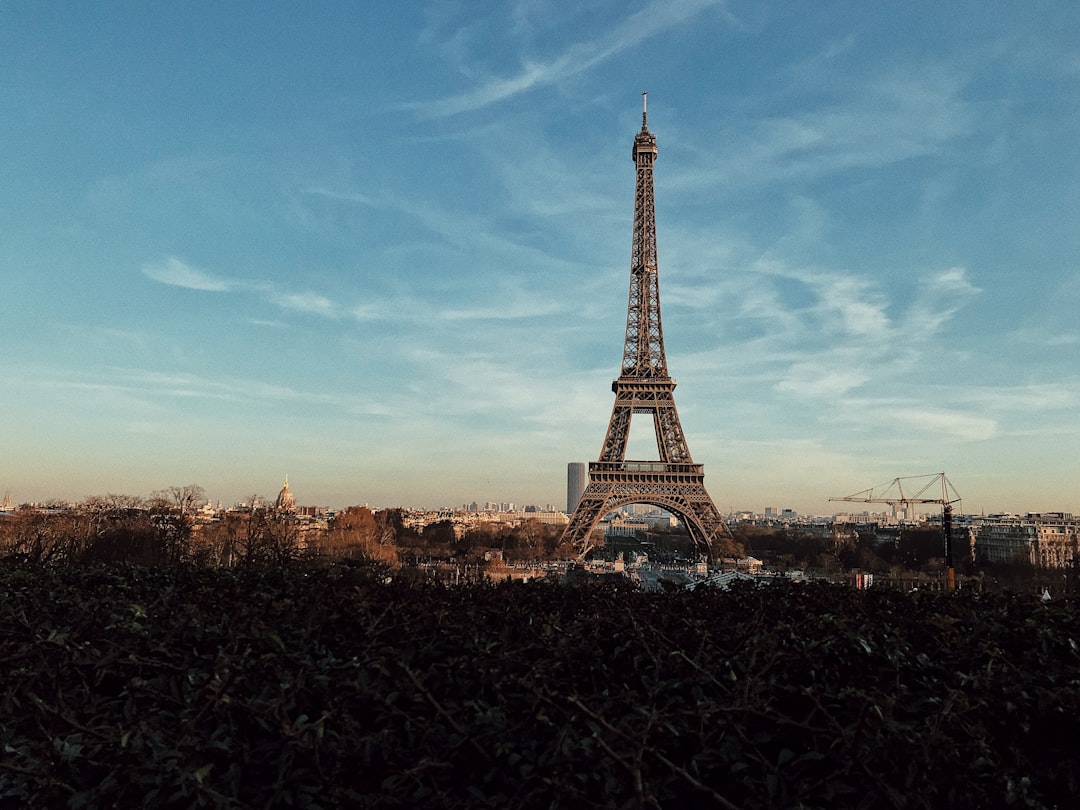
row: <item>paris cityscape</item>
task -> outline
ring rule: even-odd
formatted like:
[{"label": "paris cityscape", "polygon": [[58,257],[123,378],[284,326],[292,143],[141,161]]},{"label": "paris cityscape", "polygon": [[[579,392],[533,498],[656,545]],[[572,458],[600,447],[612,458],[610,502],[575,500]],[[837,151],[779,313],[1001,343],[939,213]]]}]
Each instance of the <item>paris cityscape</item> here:
[{"label": "paris cityscape", "polygon": [[[874,582],[875,570],[889,564],[894,581],[900,566],[910,571],[929,559],[875,552],[899,547],[904,534],[929,523],[919,506],[937,505],[941,536],[939,587],[955,591],[957,566],[970,572],[982,565],[1021,565],[1036,570],[1074,568],[1080,561],[1080,523],[1068,512],[964,516],[958,511],[961,499],[945,473],[898,477],[890,483],[831,500],[862,504],[887,504],[892,510],[881,515],[866,509],[829,517],[801,516],[795,509],[766,507],[763,514],[733,510],[723,517],[704,485],[704,464],[694,463],[674,400],[675,381],[669,374],[662,326],[654,172],[660,148],[648,124],[648,94],[643,91],[641,121],[632,149],[635,178],[629,296],[620,376],[610,385],[616,398],[598,461],[568,464],[566,509],[487,502],[433,510],[361,510],[373,535],[376,513],[391,511],[394,517],[377,521],[393,530],[382,539],[384,561],[403,565],[410,553],[399,546],[401,530],[414,532],[413,562],[450,556],[434,569],[457,580],[467,568],[471,547],[474,578],[545,576],[552,558],[594,560],[589,570],[631,575],[649,588],[664,580],[712,581],[718,560],[729,570],[722,576],[807,576],[796,564],[816,562],[819,575],[854,569],[858,587]],[[205,492],[196,484],[156,493],[150,500],[112,495],[87,499],[87,503],[22,504],[3,528],[7,552],[47,559],[107,552],[45,532],[33,515],[98,513],[105,521],[122,522],[139,512],[149,517],[142,540],[125,541],[167,547],[181,536],[180,558],[194,554],[231,565],[235,558],[231,529],[219,540],[217,523],[246,522],[248,559],[263,545],[281,559],[329,552],[338,514],[327,507],[298,506],[287,479],[272,506],[274,520],[259,517],[271,504],[255,496],[229,509],[198,501]],[[475,542],[478,528],[496,526],[529,536],[517,571],[502,567],[508,540],[488,536],[489,548]],[[633,417],[651,417],[656,450],[630,456]],[[733,524],[782,527],[782,541],[772,532],[749,548],[747,533],[733,534]],[[802,559],[770,547],[789,545],[788,528],[802,529]],[[813,538],[831,539],[831,553],[808,554],[805,548],[822,548]],[[9,491],[0,505],[0,518],[16,511]],[[344,509],[341,525],[349,526],[357,509]],[[160,520],[169,510],[178,511],[180,523]],[[677,527],[682,529],[683,541],[667,536]],[[544,542],[530,524],[547,529]],[[97,544],[112,529],[99,527]],[[155,559],[142,549],[135,558]],[[433,537],[445,537],[449,543],[428,542]],[[634,451],[641,449],[640,430]]]},{"label": "paris cityscape", "polygon": [[1080,796],[1080,420],[1080,3],[715,0],[232,3],[0,2],[0,346],[0,808],[721,808],[1066,809]]}]

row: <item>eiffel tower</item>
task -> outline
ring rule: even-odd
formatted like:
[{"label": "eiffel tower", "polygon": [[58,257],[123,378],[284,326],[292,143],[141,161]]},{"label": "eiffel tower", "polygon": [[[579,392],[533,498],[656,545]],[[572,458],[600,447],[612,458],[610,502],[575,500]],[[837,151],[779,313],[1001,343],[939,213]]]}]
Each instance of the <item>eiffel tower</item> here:
[{"label": "eiffel tower", "polygon": [[[616,399],[598,462],[590,462],[588,484],[563,535],[563,541],[572,543],[584,556],[592,546],[590,536],[599,519],[622,506],[643,502],[667,510],[682,520],[697,550],[710,556],[732,547],[734,540],[704,486],[704,467],[692,461],[673,398],[676,383],[668,374],[663,342],[659,296],[653,176],[653,165],[658,153],[655,136],[647,129],[647,96],[643,94],[642,130],[635,137],[632,156],[637,169],[628,312],[621,375],[611,384]],[[660,460],[643,461],[625,459],[632,416],[652,414]]]}]

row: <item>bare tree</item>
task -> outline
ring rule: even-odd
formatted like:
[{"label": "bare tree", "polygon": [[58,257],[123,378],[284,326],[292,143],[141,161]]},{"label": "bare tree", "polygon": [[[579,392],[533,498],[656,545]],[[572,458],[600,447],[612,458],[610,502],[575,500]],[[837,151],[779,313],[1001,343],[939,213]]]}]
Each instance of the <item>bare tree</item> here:
[{"label": "bare tree", "polygon": [[194,530],[197,507],[205,498],[203,487],[193,484],[184,486],[173,486],[166,489],[152,492],[148,504],[149,510],[157,531],[158,539],[165,561],[172,563],[187,561],[190,557],[192,537]]},{"label": "bare tree", "polygon": [[3,550],[5,554],[21,557],[34,562],[53,562],[70,558],[74,551],[67,517],[59,512],[41,511],[30,508],[22,508],[0,523]]},{"label": "bare tree", "polygon": [[200,539],[205,560],[210,565],[225,567],[233,566],[243,561],[249,542],[250,521],[247,512],[229,512],[200,529]]},{"label": "bare tree", "polygon": [[266,554],[273,563],[280,565],[286,565],[299,557],[302,551],[300,543],[300,527],[295,513],[292,509],[271,507],[266,510],[266,519],[264,525],[264,543],[266,547]]},{"label": "bare tree", "polygon": [[321,543],[320,551],[331,556],[355,558],[367,558],[397,565],[398,559],[396,540],[397,534],[392,521],[383,513],[373,513],[368,507],[350,506],[335,515],[332,522]]},{"label": "bare tree", "polygon": [[84,500],[78,509],[83,527],[83,538],[82,556],[87,559],[98,560],[125,560],[143,563],[161,562],[161,556],[155,546],[155,528],[144,499],[137,496],[109,494],[102,496],[91,496]]},{"label": "bare tree", "polygon": [[238,554],[237,561],[246,564],[253,564],[262,561],[264,555],[265,511],[259,507],[260,497],[253,494],[249,500],[249,509],[243,516],[243,531],[239,534]]}]

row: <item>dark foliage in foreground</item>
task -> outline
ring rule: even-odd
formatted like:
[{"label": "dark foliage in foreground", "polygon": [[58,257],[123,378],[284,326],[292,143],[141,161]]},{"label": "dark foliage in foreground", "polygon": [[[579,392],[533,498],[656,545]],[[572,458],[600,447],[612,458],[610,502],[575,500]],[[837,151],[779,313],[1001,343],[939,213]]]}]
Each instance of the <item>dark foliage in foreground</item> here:
[{"label": "dark foliage in foreground", "polygon": [[870,592],[816,585],[645,593],[620,585],[565,587],[544,583],[450,588],[384,582],[365,568],[337,566],[305,571],[6,567],[0,570],[0,659],[4,663],[0,715],[0,807],[643,807],[1068,807],[1080,792],[1080,663],[1076,605],[997,595]]}]

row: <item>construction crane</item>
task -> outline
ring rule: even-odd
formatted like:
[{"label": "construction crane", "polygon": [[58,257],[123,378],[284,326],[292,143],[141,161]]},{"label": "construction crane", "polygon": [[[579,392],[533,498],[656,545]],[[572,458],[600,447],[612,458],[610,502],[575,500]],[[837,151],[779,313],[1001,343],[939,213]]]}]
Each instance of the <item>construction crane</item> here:
[{"label": "construction crane", "polygon": [[[950,591],[955,590],[955,575],[952,552],[952,526],[953,504],[959,503],[961,499],[944,472],[926,475],[899,477],[884,484],[843,497],[833,497],[828,500],[870,503],[885,503],[891,505],[895,513],[896,508],[902,505],[910,518],[913,514],[913,506],[917,504],[936,504],[942,506],[942,526],[944,538],[944,550],[946,573],[946,588]],[[905,481],[908,489],[912,494],[905,493]],[[941,496],[930,497],[939,491]]]}]

